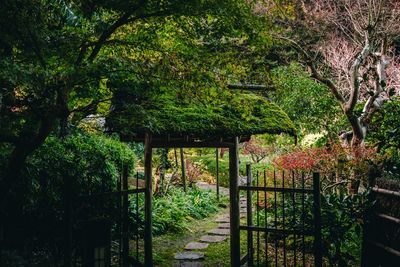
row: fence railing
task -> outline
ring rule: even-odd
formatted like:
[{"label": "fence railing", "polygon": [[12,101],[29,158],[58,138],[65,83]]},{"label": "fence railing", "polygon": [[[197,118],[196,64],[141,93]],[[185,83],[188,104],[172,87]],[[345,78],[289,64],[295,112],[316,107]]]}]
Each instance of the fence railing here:
[{"label": "fence railing", "polygon": [[116,190],[101,190],[77,196],[73,195],[70,186],[66,185],[65,210],[65,229],[64,266],[110,266],[114,267],[140,266],[144,266],[144,260],[143,251],[144,243],[143,239],[144,233],[144,200],[145,188],[140,186],[139,181],[139,175],[129,178],[127,169],[125,169],[117,182]]},{"label": "fence railing", "polygon": [[[370,211],[366,214],[365,219],[362,255],[362,261],[361,265],[364,267],[387,266],[400,266],[400,218],[398,217],[400,206],[400,192],[385,189],[374,186],[373,188],[372,186],[371,201],[376,202]],[[397,215],[390,211],[392,208],[396,209]]]},{"label": "fence railing", "polygon": [[320,177],[317,172],[308,177],[305,173],[285,172],[274,171],[269,175],[265,171],[261,173],[257,172],[253,178],[250,163],[246,167],[247,177],[247,184],[239,187],[239,191],[245,191],[246,205],[241,205],[242,211],[245,207],[247,217],[245,225],[240,224],[239,229],[247,232],[247,246],[245,254],[242,258],[242,264],[247,263],[248,266],[322,266],[321,231],[320,192]]}]

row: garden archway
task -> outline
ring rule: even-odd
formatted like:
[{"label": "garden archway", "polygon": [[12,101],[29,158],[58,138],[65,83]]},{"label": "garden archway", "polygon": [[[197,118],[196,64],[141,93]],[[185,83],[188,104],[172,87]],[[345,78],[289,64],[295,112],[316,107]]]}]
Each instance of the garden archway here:
[{"label": "garden archway", "polygon": [[[294,125],[281,109],[263,97],[253,94],[234,94],[224,99],[215,99],[206,104],[189,99],[184,100],[169,96],[159,96],[155,99],[150,98],[146,105],[135,104],[137,96],[125,92],[124,97],[118,96],[119,101],[113,103],[113,109],[106,121],[110,132],[119,132],[122,140],[127,141],[143,142],[145,146],[145,212],[144,251],[145,257],[144,266],[152,266],[153,261],[152,248],[152,165],[152,148],[179,148],[188,147],[229,148],[230,212],[230,240],[231,266],[240,266],[239,198],[238,183],[239,174],[238,163],[238,143],[250,140],[251,135],[267,133],[275,134],[284,133],[295,135]],[[168,104],[159,100],[167,98]]]}]

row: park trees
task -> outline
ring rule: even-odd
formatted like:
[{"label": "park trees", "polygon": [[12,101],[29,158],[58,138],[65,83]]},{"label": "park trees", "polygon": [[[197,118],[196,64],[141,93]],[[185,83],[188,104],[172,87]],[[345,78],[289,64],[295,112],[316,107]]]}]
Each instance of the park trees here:
[{"label": "park trees", "polygon": [[[167,90],[183,77],[179,75],[186,70],[185,85],[194,88],[196,79],[211,74],[198,67],[190,69],[190,63],[205,57],[208,48],[207,39],[218,40],[218,38],[207,38],[208,30],[215,32],[215,28],[219,26],[219,34],[231,30],[239,13],[246,11],[246,3],[239,1],[184,1],[180,0],[160,1],[142,0],[116,1],[61,1],[57,0],[33,1],[28,0],[8,1],[0,2],[0,152],[2,161],[0,165],[0,216],[5,219],[5,208],[18,212],[22,210],[17,202],[13,203],[13,199],[22,199],[21,188],[23,184],[31,186],[29,177],[23,181],[21,174],[25,161],[46,139],[52,133],[57,133],[62,137],[66,135],[68,128],[90,113],[107,112],[118,91],[127,89],[144,91],[156,87]],[[5,221],[1,219],[0,234],[1,240]],[[213,21],[213,27],[209,27],[209,20]]]}]

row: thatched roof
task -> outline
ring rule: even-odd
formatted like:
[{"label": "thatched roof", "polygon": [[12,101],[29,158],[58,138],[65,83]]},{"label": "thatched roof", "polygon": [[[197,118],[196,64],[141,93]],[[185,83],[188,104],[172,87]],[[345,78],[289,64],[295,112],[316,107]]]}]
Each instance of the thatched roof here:
[{"label": "thatched roof", "polygon": [[276,105],[268,101],[265,97],[249,93],[238,93],[221,96],[217,96],[206,101],[195,99],[182,98],[172,94],[164,94],[149,96],[141,98],[125,95],[117,102],[114,101],[113,110],[107,118],[107,125],[110,131],[119,133],[125,139],[141,139],[146,132],[158,136],[188,136],[199,139],[213,139],[238,136],[248,136],[266,133],[274,134],[285,133],[295,135],[294,125],[287,115]]}]

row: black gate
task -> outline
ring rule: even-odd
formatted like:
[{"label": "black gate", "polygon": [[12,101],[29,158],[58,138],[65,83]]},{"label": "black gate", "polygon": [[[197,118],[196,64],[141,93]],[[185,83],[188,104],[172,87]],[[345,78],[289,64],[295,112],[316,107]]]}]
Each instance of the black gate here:
[{"label": "black gate", "polygon": [[320,178],[318,173],[309,174],[296,172],[272,171],[256,172],[253,179],[250,163],[246,167],[247,175],[247,183],[239,188],[239,193],[244,193],[239,202],[241,215],[240,230],[247,233],[241,235],[241,239],[246,239],[247,247],[243,248],[241,263],[250,266],[322,266],[321,237],[320,187]]},{"label": "black gate", "polygon": [[[110,190],[110,185],[96,192],[87,192],[87,194],[76,196],[71,191],[67,189],[65,215],[66,228],[65,235],[65,253],[64,266],[73,266],[94,267],[96,266],[113,267],[143,266],[144,258],[143,253],[144,247],[144,243],[143,239],[145,226],[144,221],[144,200],[145,188],[138,174],[134,177],[128,177],[128,172],[126,167],[118,180],[114,190]],[[71,188],[67,184],[65,188]]]}]

